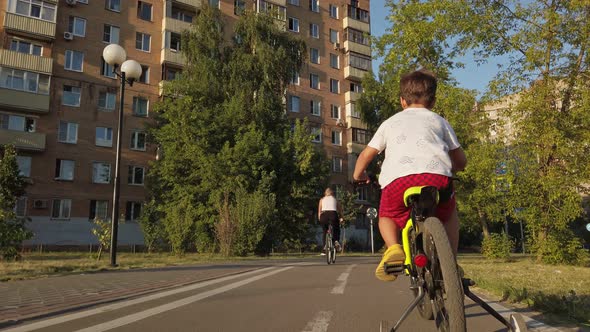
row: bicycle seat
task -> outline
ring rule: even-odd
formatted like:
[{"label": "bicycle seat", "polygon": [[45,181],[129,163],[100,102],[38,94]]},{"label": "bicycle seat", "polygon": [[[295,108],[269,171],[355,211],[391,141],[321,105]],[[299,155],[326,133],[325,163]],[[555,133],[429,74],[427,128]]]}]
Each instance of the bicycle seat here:
[{"label": "bicycle seat", "polygon": [[406,207],[412,206],[417,216],[428,217],[434,215],[435,209],[438,203],[440,198],[438,189],[433,186],[415,186],[407,189],[404,193],[404,203]]}]

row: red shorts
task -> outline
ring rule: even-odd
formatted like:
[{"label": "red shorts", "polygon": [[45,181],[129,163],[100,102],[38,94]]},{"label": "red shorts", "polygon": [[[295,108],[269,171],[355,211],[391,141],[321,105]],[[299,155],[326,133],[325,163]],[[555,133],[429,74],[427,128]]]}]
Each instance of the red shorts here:
[{"label": "red shorts", "polygon": [[[398,226],[403,229],[410,218],[410,209],[404,205],[404,193],[406,189],[415,186],[424,186],[428,185],[437,187],[439,190],[448,187],[451,183],[451,178],[443,175],[426,173],[409,175],[395,180],[382,189],[379,213],[379,217],[387,217],[393,219]],[[436,211],[436,215],[443,223],[447,221],[453,212],[456,204],[454,189],[451,196],[446,202],[439,202]]]}]

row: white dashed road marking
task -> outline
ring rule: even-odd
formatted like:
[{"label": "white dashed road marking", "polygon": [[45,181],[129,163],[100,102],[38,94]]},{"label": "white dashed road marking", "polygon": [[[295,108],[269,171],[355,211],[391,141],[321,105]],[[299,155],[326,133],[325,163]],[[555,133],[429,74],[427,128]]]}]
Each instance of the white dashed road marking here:
[{"label": "white dashed road marking", "polygon": [[333,311],[320,311],[314,316],[313,320],[308,323],[302,332],[326,332],[328,328],[331,319],[333,315]]},{"label": "white dashed road marking", "polygon": [[338,283],[332,290],[331,293],[334,294],[343,294],[349,276],[351,271],[355,266],[356,268],[356,264],[353,264],[348,267],[346,271],[341,274],[337,279]]}]

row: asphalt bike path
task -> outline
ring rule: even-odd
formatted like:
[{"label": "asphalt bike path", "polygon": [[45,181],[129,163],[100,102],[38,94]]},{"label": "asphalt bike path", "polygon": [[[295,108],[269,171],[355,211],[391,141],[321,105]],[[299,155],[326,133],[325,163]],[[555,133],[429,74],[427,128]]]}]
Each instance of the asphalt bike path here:
[{"label": "asphalt bike path", "polygon": [[[0,331],[22,332],[27,331],[74,331],[83,332],[116,331],[287,331],[302,332],[353,331],[379,331],[380,320],[396,321],[412,299],[408,278],[402,277],[391,283],[377,281],[373,274],[377,258],[339,257],[335,265],[327,265],[323,256],[303,262],[278,263],[252,271],[213,279],[134,298],[115,302],[11,327]],[[477,305],[466,299],[466,310],[468,331],[506,331],[504,327]],[[401,331],[435,331],[434,322],[421,319],[417,312],[413,312],[401,326]]]}]

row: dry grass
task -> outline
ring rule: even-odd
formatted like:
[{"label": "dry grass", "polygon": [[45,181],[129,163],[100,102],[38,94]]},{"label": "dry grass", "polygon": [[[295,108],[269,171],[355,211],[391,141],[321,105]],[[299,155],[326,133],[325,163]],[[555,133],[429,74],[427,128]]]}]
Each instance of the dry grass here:
[{"label": "dry grass", "polygon": [[466,276],[476,281],[478,287],[482,288],[500,297],[505,301],[520,303],[547,314],[553,314],[576,323],[590,326],[590,267],[562,266],[554,266],[534,263],[529,257],[514,257],[508,261],[492,260],[487,260],[479,256],[472,256],[466,255],[459,258],[459,262],[464,269]]}]

